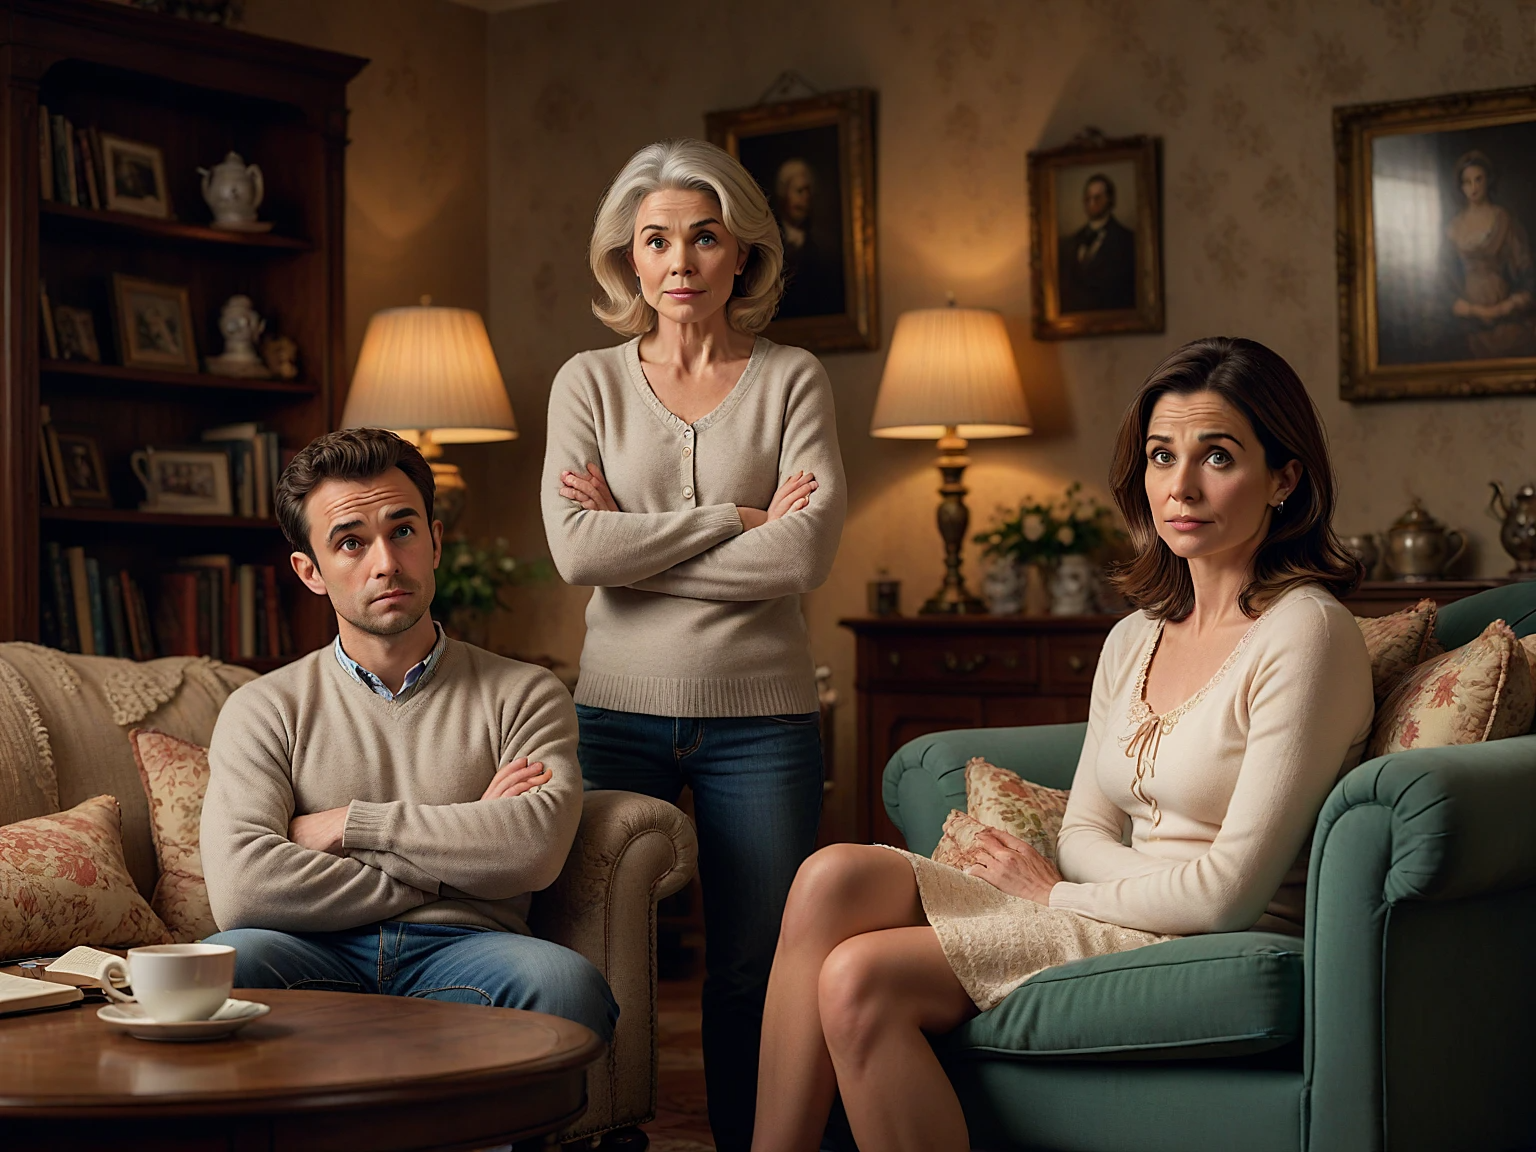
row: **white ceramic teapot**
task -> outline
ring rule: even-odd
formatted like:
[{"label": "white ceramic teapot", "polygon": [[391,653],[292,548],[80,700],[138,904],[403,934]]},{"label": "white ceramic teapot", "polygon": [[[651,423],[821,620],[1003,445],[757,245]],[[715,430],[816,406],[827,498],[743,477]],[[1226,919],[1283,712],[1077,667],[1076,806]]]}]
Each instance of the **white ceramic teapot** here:
[{"label": "white ceramic teapot", "polygon": [[238,153],[230,151],[222,162],[210,169],[200,168],[202,194],[214,216],[213,226],[247,231],[257,224],[256,211],[264,197],[264,184],[261,171],[255,163],[247,165]]}]

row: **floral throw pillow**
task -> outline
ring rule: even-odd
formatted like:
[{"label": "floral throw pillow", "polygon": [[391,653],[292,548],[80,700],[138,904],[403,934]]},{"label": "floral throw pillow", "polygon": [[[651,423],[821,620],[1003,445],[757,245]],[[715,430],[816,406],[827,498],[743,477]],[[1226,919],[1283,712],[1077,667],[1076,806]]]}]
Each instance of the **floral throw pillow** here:
[{"label": "floral throw pillow", "polygon": [[160,873],[150,904],[179,943],[193,942],[218,931],[209,904],[200,853],[200,816],[209,775],[208,753],[206,748],[151,729],[133,729],[129,734],[139,772],[149,801],[152,831]]},{"label": "floral throw pillow", "polygon": [[981,824],[1004,830],[1030,844],[1047,860],[1054,862],[1056,858],[1056,842],[1069,795],[1067,791],[1049,788],[1026,781],[1011,771],[996,767],[981,756],[968,761],[965,769],[968,815]]},{"label": "floral throw pillow", "polygon": [[126,947],[173,942],[165,926],[134,888],[123,857],[120,808],[114,796],[102,795],[84,801],[67,811],[0,826],[0,956],[58,953],[78,945]]},{"label": "floral throw pillow", "polygon": [[1366,759],[1411,748],[1472,744],[1525,733],[1530,729],[1536,709],[1536,685],[1524,650],[1505,621],[1495,620],[1472,642],[1421,664],[1407,675],[1378,709],[1366,753]]},{"label": "floral throw pillow", "polygon": [[1371,660],[1374,700],[1378,709],[1405,674],[1440,652],[1433,633],[1436,620],[1436,606],[1433,600],[1423,599],[1414,606],[1385,616],[1370,618],[1355,617],[1362,634]]}]

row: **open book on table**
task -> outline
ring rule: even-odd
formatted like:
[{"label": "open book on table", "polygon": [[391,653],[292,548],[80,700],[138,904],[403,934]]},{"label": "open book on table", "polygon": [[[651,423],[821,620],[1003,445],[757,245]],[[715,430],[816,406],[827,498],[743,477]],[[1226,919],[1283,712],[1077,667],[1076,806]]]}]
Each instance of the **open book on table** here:
[{"label": "open book on table", "polygon": [[37,975],[22,976],[0,971],[0,1015],[64,1006],[85,999],[82,989],[100,989],[99,977],[113,964],[120,966],[111,975],[115,987],[125,984],[120,958],[106,952],[82,946],[70,950],[44,967],[30,969]]}]

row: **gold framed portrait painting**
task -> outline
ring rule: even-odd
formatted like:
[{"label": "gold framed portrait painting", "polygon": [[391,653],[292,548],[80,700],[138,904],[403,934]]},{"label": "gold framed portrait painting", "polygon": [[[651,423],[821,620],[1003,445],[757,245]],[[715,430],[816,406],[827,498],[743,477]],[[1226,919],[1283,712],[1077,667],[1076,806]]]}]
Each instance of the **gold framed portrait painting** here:
[{"label": "gold framed portrait painting", "polygon": [[1164,322],[1158,140],[1143,136],[1110,140],[1091,128],[1063,147],[1028,153],[1033,333],[1037,339],[1063,339],[1125,333],[1163,332]]},{"label": "gold framed portrait painting", "polygon": [[1536,226],[1536,86],[1337,108],[1334,114],[1339,233],[1337,242],[1340,310],[1341,397],[1351,401],[1525,393],[1536,393],[1536,270],[1531,239]]},{"label": "gold framed portrait painting", "polygon": [[706,137],[738,159],[766,194],[780,227],[785,252],[785,291],[777,315],[765,333],[770,339],[816,351],[876,349],[880,338],[876,289],[874,127],[875,93],[865,88],[706,114]]}]

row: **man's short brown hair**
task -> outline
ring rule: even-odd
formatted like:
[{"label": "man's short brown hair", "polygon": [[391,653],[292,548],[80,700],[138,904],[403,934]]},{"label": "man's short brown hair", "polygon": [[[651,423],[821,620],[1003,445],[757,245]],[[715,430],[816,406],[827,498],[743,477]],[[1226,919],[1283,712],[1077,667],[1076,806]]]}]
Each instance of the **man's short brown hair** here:
[{"label": "man's short brown hair", "polygon": [[393,432],[377,428],[358,428],[335,431],[319,436],[298,453],[282,473],[275,490],[275,508],[277,519],[292,548],[316,559],[309,537],[309,526],[303,508],[305,498],[326,479],[368,480],[396,467],[406,474],[422,495],[428,525],[433,521],[435,482],[431,468],[416,447]]}]

